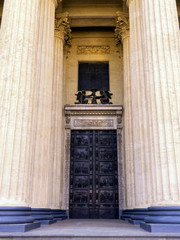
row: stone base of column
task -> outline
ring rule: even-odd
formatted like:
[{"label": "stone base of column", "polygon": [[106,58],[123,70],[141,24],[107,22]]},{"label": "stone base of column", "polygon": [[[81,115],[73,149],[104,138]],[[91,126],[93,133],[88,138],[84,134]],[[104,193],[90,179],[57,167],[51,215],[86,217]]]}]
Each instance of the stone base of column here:
[{"label": "stone base of column", "polygon": [[131,215],[135,214],[134,213],[134,210],[132,209],[127,209],[122,211],[122,215],[121,215],[120,219],[124,221],[129,221],[131,219]]},{"label": "stone base of column", "polygon": [[135,208],[137,209],[133,209],[133,214],[131,215],[129,220],[127,221],[130,223],[134,225],[138,225],[143,222],[144,222],[145,217],[149,216],[148,215],[148,209],[144,208]]},{"label": "stone base of column", "polygon": [[56,209],[52,209],[51,212],[51,214],[56,221],[61,221],[67,219],[67,215],[66,210]]},{"label": "stone base of column", "polygon": [[144,223],[141,223],[140,226],[143,229],[150,232],[180,232],[180,207],[149,207],[148,210],[148,216],[144,218]]},{"label": "stone base of column", "polygon": [[35,220],[34,218],[30,216],[30,212],[31,208],[27,207],[0,207],[0,232],[24,232],[32,230],[37,228],[40,227],[40,223],[39,222],[35,222]]},{"label": "stone base of column", "polygon": [[144,223],[140,223],[140,227],[146,231],[151,232],[167,232],[171,233],[172,232],[179,233],[180,231],[180,224],[152,224]]},{"label": "stone base of column", "polygon": [[52,224],[57,222],[51,214],[51,209],[47,208],[32,208],[31,211],[31,216],[36,220],[34,221],[40,222],[41,225],[47,225]]},{"label": "stone base of column", "polygon": [[40,227],[40,223],[38,222],[33,222],[35,223],[23,224],[0,224],[0,232],[26,232]]}]

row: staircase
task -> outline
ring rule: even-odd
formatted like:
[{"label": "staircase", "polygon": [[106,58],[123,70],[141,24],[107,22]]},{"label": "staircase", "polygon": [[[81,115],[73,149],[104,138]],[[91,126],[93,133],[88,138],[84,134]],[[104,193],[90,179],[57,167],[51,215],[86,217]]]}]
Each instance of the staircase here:
[{"label": "staircase", "polygon": [[101,240],[105,239],[110,240],[130,239],[136,240],[140,239],[145,240],[155,239],[156,240],[160,239],[165,240],[172,240],[180,239],[180,233],[150,233],[143,230],[138,226],[129,224],[129,223],[116,219],[117,220],[91,219],[81,220],[77,219],[69,219],[71,220],[66,220],[58,222],[54,224],[46,226],[42,226],[34,230],[24,233],[6,233],[0,232],[0,239],[11,240],[23,240],[21,239],[34,240],[36,239],[41,240],[85,240]]}]

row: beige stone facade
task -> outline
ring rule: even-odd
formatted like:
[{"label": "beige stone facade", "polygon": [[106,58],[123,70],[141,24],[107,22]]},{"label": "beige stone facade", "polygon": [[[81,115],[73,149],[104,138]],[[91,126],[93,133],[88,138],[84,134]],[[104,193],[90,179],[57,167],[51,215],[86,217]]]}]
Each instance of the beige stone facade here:
[{"label": "beige stone facade", "polygon": [[[61,1],[51,0],[14,0],[0,0],[0,7],[0,107],[0,206],[28,206],[36,208],[63,208],[68,210],[68,199],[70,139],[70,129],[116,129],[122,141],[118,140],[119,177],[120,209],[135,208],[145,208],[151,206],[180,206],[180,125],[180,81],[180,38],[179,34],[180,0],[131,0],[127,1],[111,0],[65,0]],[[94,106],[89,113],[89,105],[75,109],[76,94],[78,90],[78,62],[109,62],[109,73],[110,89],[113,94],[112,105],[105,105],[103,110]],[[77,111],[76,118],[72,113],[69,120],[69,112]],[[118,122],[119,115],[123,118]],[[97,112],[92,118],[93,111]],[[76,124],[71,122],[77,120]]]}]

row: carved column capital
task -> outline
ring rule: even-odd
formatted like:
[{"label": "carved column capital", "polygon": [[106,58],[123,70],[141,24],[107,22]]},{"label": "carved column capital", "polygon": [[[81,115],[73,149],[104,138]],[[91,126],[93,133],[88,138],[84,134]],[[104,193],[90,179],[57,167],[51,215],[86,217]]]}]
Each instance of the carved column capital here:
[{"label": "carved column capital", "polygon": [[132,0],[123,0],[126,4],[128,8],[129,6],[129,5],[131,1]]},{"label": "carved column capital", "polygon": [[71,38],[72,38],[70,26],[69,19],[69,14],[67,13],[62,13],[64,14],[60,14],[56,15],[55,22],[55,37],[61,38],[64,42],[64,45],[69,45],[70,47],[71,43]]},{"label": "carved column capital", "polygon": [[56,7],[56,9],[61,2],[62,4],[62,0],[55,0]]},{"label": "carved column capital", "polygon": [[55,0],[55,8],[59,7],[58,6],[58,0]]},{"label": "carved column capital", "polygon": [[117,45],[121,42],[123,42],[125,38],[129,37],[130,36],[129,29],[129,18],[128,16],[124,16],[120,14],[120,12],[115,13],[117,14],[116,22],[115,35],[115,40]]}]

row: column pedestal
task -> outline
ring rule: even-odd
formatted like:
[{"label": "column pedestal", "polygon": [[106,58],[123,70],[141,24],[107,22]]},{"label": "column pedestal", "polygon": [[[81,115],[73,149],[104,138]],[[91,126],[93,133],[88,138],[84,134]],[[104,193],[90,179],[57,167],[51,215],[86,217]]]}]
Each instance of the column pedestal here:
[{"label": "column pedestal", "polygon": [[35,221],[35,219],[34,218],[30,216],[30,212],[31,208],[27,207],[0,207],[0,232],[24,232],[32,230],[37,228],[40,227],[40,223]]},{"label": "column pedestal", "polygon": [[152,232],[180,232],[180,207],[152,207],[148,208],[148,215],[144,220],[145,223],[141,223],[140,226],[142,228],[147,231]]}]

